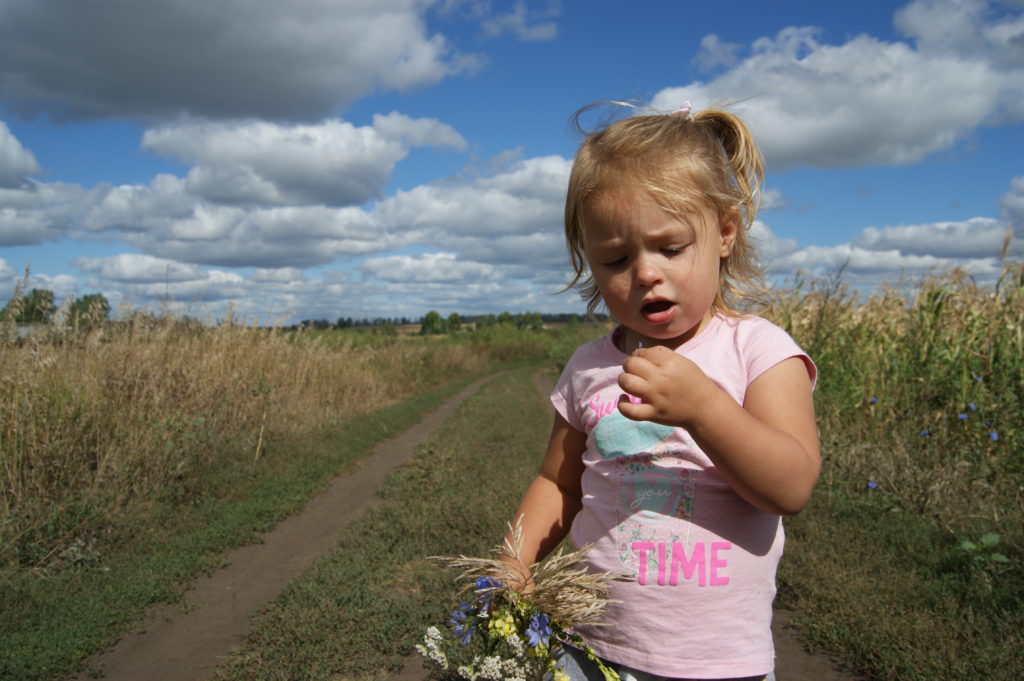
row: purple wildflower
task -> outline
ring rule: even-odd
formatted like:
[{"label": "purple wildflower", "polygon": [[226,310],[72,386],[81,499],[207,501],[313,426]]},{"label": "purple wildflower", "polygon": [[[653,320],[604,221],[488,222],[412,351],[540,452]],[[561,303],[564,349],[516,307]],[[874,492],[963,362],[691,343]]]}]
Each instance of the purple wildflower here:
[{"label": "purple wildflower", "polygon": [[480,605],[480,609],[482,613],[487,614],[499,589],[502,587],[501,582],[493,578],[481,576],[476,579],[474,590],[477,596],[477,601]]},{"label": "purple wildflower", "polygon": [[460,602],[460,609],[453,612],[449,621],[449,623],[456,637],[462,645],[468,645],[471,639],[476,626],[476,617],[470,619],[469,611],[471,607],[469,603],[465,602]]},{"label": "purple wildflower", "polygon": [[526,631],[526,635],[530,646],[535,647],[542,645],[546,646],[552,634],[549,617],[543,613],[534,614]]}]

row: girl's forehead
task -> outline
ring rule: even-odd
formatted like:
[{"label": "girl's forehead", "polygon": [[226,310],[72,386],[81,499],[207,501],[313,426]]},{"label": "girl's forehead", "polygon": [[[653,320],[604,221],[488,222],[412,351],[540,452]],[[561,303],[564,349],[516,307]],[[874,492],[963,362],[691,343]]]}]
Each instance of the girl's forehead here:
[{"label": "girl's forehead", "polygon": [[707,202],[685,200],[673,205],[649,191],[642,188],[628,186],[609,189],[594,194],[584,206],[585,221],[597,220],[602,222],[629,223],[639,220],[648,221],[652,219],[667,222],[681,222],[693,227],[703,224],[715,213]]}]

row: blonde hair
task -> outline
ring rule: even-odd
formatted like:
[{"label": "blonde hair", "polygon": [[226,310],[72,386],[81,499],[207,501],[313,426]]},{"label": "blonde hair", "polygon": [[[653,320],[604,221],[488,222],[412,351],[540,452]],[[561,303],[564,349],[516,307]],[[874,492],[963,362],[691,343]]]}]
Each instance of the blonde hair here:
[{"label": "blonde hair", "polygon": [[[588,134],[575,155],[565,205],[565,236],[575,276],[566,288],[578,288],[592,313],[601,301],[600,293],[587,266],[584,209],[604,191],[627,186],[646,191],[664,211],[674,215],[699,214],[702,207],[710,206],[716,211],[718,220],[737,220],[735,241],[729,257],[722,259],[714,308],[726,314],[737,315],[737,304],[756,302],[764,290],[760,283],[763,275],[747,233],[756,216],[764,174],[763,159],[746,125],[740,118],[724,110],[711,108],[699,112],[632,116],[618,120]],[[581,131],[580,117],[593,107],[579,110],[572,120]],[[619,107],[630,104],[610,103]]]}]

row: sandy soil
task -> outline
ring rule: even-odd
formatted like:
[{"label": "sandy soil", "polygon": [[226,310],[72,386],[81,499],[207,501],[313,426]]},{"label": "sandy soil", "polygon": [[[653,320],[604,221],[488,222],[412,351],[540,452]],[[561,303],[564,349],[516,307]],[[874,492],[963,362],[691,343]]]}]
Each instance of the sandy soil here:
[{"label": "sandy soil", "polygon": [[[258,543],[236,549],[225,556],[224,567],[198,580],[183,604],[156,609],[108,651],[94,658],[89,665],[109,681],[201,681],[211,677],[220,663],[251,629],[253,612],[276,596],[316,558],[330,551],[339,532],[363,510],[373,503],[375,489],[396,467],[409,458],[434,429],[441,425],[457,406],[479,389],[488,379],[480,380],[469,386],[400,436],[382,443],[355,471],[334,481],[328,490],[311,500],[301,512],[281,522]],[[838,672],[836,664],[827,657],[808,654],[788,625],[788,613],[776,613],[777,681],[855,681],[853,677]],[[399,681],[423,681],[427,675],[418,654],[411,655],[401,673],[394,677]],[[84,673],[74,681],[86,681],[97,677]]]}]

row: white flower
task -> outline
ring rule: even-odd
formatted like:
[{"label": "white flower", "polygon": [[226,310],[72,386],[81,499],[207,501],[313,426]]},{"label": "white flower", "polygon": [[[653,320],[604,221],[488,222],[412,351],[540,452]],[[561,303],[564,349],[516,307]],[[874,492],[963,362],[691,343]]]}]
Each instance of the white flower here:
[{"label": "white flower", "polygon": [[490,679],[493,681],[504,681],[504,676],[502,672],[503,665],[500,657],[494,656],[487,656],[481,661],[479,669],[479,676]]},{"label": "white flower", "polygon": [[516,633],[512,633],[506,640],[516,658],[522,658],[526,652],[524,647],[522,638]]},{"label": "white flower", "polygon": [[520,660],[512,659],[505,659],[502,665],[502,674],[501,678],[510,681],[525,681],[526,677],[533,676],[527,664],[521,663]]},{"label": "white flower", "polygon": [[446,655],[440,648],[443,639],[440,631],[435,626],[431,626],[427,630],[424,637],[424,644],[418,644],[414,647],[422,656],[426,657],[442,668],[446,672],[450,666]]}]

